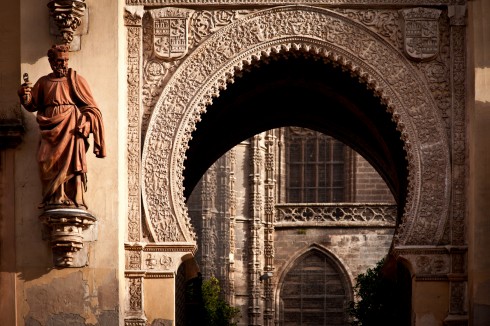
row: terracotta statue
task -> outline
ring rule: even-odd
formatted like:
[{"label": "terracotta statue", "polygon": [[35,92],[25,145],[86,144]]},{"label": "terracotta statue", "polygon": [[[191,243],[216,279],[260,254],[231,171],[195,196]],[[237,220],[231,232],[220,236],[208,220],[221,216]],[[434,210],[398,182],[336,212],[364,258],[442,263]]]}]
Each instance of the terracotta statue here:
[{"label": "terracotta statue", "polygon": [[92,132],[94,146],[93,151],[96,157],[103,158],[106,154],[104,139],[104,129],[101,113],[94,100],[86,80],[73,70],[68,68],[69,52],[69,47],[65,45],[53,45],[48,52],[48,58],[53,72],[40,78],[32,88],[25,76],[25,83],[19,88],[18,93],[21,103],[28,111],[33,112],[37,111],[37,120],[41,133],[41,139],[38,152],[38,160],[43,191],[43,198],[40,207],[45,209],[67,207],[87,208],[83,195],[86,190],[87,182],[87,170],[86,153],[89,148],[88,136]]}]

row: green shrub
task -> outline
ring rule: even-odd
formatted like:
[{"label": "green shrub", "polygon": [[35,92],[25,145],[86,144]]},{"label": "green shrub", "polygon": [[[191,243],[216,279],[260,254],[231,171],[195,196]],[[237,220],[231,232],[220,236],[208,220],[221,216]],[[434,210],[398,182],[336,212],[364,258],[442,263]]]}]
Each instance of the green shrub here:
[{"label": "green shrub", "polygon": [[205,317],[206,321],[205,325],[212,326],[236,326],[237,324],[235,320],[240,314],[239,308],[231,307],[221,296],[221,289],[219,285],[219,280],[212,276],[210,279],[203,281],[202,288],[202,295],[205,311]]},{"label": "green shrub", "polygon": [[396,280],[384,276],[382,270],[385,260],[381,259],[374,268],[370,268],[363,274],[361,274],[357,277],[354,289],[355,294],[358,298],[357,302],[350,302],[349,313],[353,318],[352,326],[371,326],[394,325],[400,325],[399,321],[400,315],[398,315],[399,306]]}]

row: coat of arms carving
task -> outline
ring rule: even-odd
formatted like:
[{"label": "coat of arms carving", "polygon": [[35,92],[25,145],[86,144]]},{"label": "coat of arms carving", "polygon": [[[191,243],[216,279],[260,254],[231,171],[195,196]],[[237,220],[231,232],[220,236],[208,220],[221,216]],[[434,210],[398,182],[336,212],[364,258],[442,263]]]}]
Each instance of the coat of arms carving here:
[{"label": "coat of arms carving", "polygon": [[439,49],[439,17],[441,13],[441,10],[426,8],[410,8],[412,9],[400,10],[404,19],[404,51],[411,59],[420,60],[430,60],[437,56]]},{"label": "coat of arms carving", "polygon": [[163,8],[161,9],[151,11],[152,18],[153,38],[153,45],[155,56],[161,59],[169,61],[179,59],[187,55],[189,42],[188,31],[189,20],[193,10],[177,8]]}]

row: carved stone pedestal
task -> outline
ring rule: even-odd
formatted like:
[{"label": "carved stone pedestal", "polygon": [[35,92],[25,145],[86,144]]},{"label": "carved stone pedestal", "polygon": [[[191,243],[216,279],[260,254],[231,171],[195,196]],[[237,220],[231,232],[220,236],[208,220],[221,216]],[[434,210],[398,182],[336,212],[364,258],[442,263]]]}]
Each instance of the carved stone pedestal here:
[{"label": "carved stone pedestal", "polygon": [[49,239],[52,248],[53,256],[53,261],[56,267],[62,268],[67,267],[80,267],[88,264],[87,250],[84,250],[84,242],[95,240],[95,233],[94,226],[96,222],[97,218],[87,211],[82,209],[67,208],[47,209],[40,217],[40,219],[46,227],[45,231],[45,239]]}]

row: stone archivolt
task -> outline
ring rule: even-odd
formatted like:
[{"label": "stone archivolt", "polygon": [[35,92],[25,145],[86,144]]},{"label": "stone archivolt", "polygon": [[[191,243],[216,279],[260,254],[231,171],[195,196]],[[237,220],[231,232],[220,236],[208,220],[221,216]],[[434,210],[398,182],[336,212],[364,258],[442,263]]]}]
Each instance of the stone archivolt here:
[{"label": "stone archivolt", "polygon": [[194,241],[194,234],[188,218],[183,196],[183,164],[188,142],[200,116],[228,82],[232,82],[238,72],[255,60],[260,60],[276,53],[294,51],[303,51],[340,65],[355,76],[378,96],[387,107],[402,135],[407,155],[409,175],[409,188],[402,222],[396,236],[396,243],[425,245],[436,244],[442,238],[448,214],[450,183],[449,146],[446,132],[430,91],[414,67],[397,48],[375,33],[346,17],[329,10],[303,6],[286,6],[256,12],[219,29],[188,55],[165,86],[152,114],[145,140],[142,159],[143,201],[150,231],[156,242]]}]

